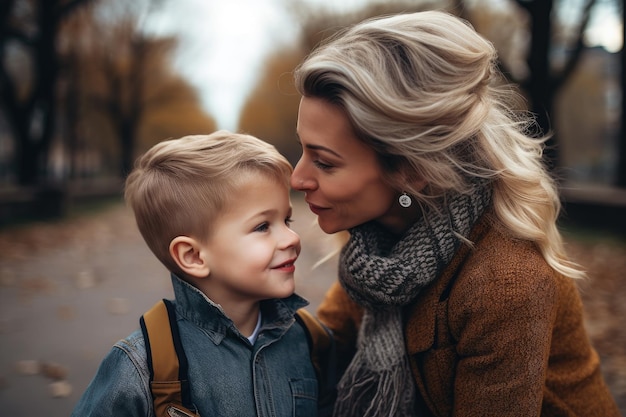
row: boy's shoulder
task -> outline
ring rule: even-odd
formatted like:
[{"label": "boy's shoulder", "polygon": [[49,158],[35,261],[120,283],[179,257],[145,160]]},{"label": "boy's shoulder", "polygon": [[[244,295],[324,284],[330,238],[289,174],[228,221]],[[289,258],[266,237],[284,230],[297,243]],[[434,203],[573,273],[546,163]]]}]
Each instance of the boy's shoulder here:
[{"label": "boy's shoulder", "polygon": [[145,341],[141,330],[138,329],[133,331],[130,335],[123,339],[117,341],[113,346],[124,351],[131,355],[138,354],[142,354],[145,358]]},{"label": "boy's shoulder", "polygon": [[114,344],[113,349],[118,349],[124,352],[127,357],[131,360],[136,368],[140,373],[143,379],[149,378],[150,372],[148,366],[145,340],[141,331],[138,329],[134,331],[127,337],[118,341]]}]

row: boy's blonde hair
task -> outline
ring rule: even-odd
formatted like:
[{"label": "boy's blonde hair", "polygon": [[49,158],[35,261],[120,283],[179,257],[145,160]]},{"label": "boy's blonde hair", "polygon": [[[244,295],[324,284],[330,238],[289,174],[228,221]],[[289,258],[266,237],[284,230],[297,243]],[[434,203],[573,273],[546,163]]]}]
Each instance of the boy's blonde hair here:
[{"label": "boy's blonde hair", "polygon": [[252,175],[260,175],[277,181],[288,189],[292,167],[285,157],[278,152],[275,147],[253,136],[220,130],[209,135],[193,135],[158,143],[137,160],[134,168],[126,180],[125,199],[133,210],[138,227],[147,245],[161,262],[172,272],[181,273],[169,253],[170,242],[177,236],[189,236],[204,242],[209,237],[213,220],[221,213],[230,196],[237,192],[238,187]]}]

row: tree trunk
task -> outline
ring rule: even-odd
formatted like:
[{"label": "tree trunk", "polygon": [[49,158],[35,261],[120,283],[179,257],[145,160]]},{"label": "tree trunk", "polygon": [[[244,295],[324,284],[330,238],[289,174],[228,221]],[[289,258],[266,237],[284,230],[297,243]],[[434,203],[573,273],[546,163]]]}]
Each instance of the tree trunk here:
[{"label": "tree trunk", "polygon": [[[619,140],[618,145],[619,147],[616,185],[620,187],[626,187],[626,64],[626,56],[624,52],[624,47],[622,44],[621,57],[621,90],[622,94],[621,105],[621,120]],[[623,23],[626,23],[626,8],[622,3]],[[626,24],[622,24],[623,32],[623,39],[626,40]]]},{"label": "tree trunk", "polygon": [[135,132],[137,124],[137,120],[133,119],[123,120],[119,123],[118,132],[120,136],[121,152],[121,166],[120,164],[121,171],[120,173],[123,179],[129,174],[133,167],[134,163]]},{"label": "tree trunk", "polygon": [[16,171],[17,181],[20,186],[28,186],[36,184],[39,176],[39,164],[34,156],[36,152],[32,143],[28,130],[28,119],[25,117],[18,117],[18,119],[13,121],[13,132],[15,140],[16,164]]},{"label": "tree trunk", "polygon": [[[549,56],[550,52],[552,0],[541,0],[532,2],[527,6],[531,9],[532,21],[531,45],[528,60],[531,75],[528,84],[528,91],[531,104],[531,109],[536,116],[536,122],[542,134],[551,133],[552,126],[550,118],[553,109],[554,93],[550,73],[550,65]],[[556,139],[553,135],[547,142],[544,154],[544,161],[549,169],[553,170],[560,165]]]}]

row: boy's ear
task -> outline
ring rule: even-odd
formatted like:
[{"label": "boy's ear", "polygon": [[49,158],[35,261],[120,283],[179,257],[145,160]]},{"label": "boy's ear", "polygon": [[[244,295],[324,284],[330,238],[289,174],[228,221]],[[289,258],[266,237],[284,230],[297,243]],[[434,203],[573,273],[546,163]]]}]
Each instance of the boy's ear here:
[{"label": "boy's ear", "polygon": [[176,263],[182,271],[191,276],[198,278],[204,278],[210,275],[210,268],[202,252],[200,243],[196,239],[186,236],[177,236],[170,242],[169,249],[170,254]]}]

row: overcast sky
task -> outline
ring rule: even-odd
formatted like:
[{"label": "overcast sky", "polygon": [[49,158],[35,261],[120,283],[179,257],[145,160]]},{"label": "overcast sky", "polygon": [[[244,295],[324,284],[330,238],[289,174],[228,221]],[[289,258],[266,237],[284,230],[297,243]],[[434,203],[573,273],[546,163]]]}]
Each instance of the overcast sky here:
[{"label": "overcast sky", "polygon": [[[180,39],[180,46],[174,62],[175,67],[195,86],[199,89],[203,105],[208,112],[215,118],[219,128],[236,130],[239,112],[259,73],[262,62],[269,51],[289,42],[298,34],[298,28],[281,0],[177,0],[165,2],[158,14],[152,13],[144,23],[147,29],[162,34],[176,34]],[[597,17],[598,24],[588,34],[593,44],[605,44],[609,49],[619,49],[621,45],[621,30],[619,17],[609,11]],[[369,0],[302,0],[301,3],[320,6],[331,10],[344,11],[363,6]]]}]

